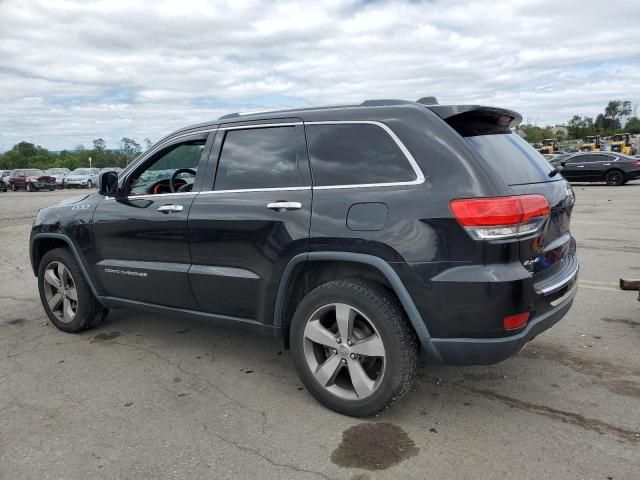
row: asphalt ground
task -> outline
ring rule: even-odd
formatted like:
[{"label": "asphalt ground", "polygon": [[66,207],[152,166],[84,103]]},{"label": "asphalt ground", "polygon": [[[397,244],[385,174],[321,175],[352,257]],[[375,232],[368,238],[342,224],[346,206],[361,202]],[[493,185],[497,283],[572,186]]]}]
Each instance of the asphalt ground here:
[{"label": "asphalt ground", "polygon": [[74,336],[58,331],[47,320],[38,297],[36,281],[29,266],[28,233],[36,210],[78,193],[74,191],[0,193],[0,479],[193,479],[208,478],[272,479],[435,479],[439,478],[640,479],[640,306],[636,293],[618,290],[619,277],[640,278],[640,181],[623,186],[575,185],[577,199],[572,225],[582,263],[579,292],[571,311],[562,321],[529,344],[519,355],[497,365],[477,367],[422,366],[411,394],[377,417],[364,420],[341,416],[322,407],[302,388],[287,351],[263,338],[217,327],[204,322],[127,310],[112,311],[100,327]]}]

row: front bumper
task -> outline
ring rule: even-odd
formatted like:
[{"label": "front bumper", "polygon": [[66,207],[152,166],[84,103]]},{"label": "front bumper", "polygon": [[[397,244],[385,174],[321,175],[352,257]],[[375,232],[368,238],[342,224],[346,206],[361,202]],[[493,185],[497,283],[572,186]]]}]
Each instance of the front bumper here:
[{"label": "front bumper", "polygon": [[55,182],[50,183],[40,182],[29,182],[34,188],[38,189],[42,189],[55,188],[56,185]]},{"label": "front bumper", "polygon": [[88,180],[86,179],[81,180],[79,179],[65,179],[64,181],[64,185],[67,186],[87,186],[88,184]]},{"label": "front bumper", "polygon": [[430,344],[429,349],[424,347],[423,351],[437,351],[436,361],[449,365],[484,365],[497,363],[517,354],[530,341],[538,335],[551,327],[566,315],[572,304],[577,291],[577,276],[572,282],[564,287],[560,297],[553,302],[555,306],[549,310],[531,319],[522,331],[512,336],[496,338],[432,338],[428,340]]}]

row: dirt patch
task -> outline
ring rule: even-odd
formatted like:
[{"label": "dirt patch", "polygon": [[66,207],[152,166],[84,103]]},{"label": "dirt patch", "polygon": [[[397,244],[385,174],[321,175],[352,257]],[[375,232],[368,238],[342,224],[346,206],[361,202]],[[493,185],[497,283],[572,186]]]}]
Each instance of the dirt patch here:
[{"label": "dirt patch", "polygon": [[25,323],[25,319],[21,318],[17,318],[15,319],[9,320],[5,322],[8,325],[21,325]]},{"label": "dirt patch", "polygon": [[115,332],[106,333],[102,333],[97,335],[92,338],[91,343],[106,341],[115,339],[121,335],[121,333],[117,331],[113,331]]},{"label": "dirt patch", "polygon": [[331,454],[331,461],[338,466],[349,468],[356,468],[373,471],[386,469],[418,454],[419,450],[413,441],[404,430],[398,426],[388,423],[363,423],[351,427],[343,432],[341,444]]},{"label": "dirt patch", "polygon": [[625,318],[616,318],[604,317],[600,319],[605,322],[612,323],[617,323],[626,325],[632,328],[636,328],[636,327],[640,326],[640,321],[636,321],[631,319]]},{"label": "dirt patch", "polygon": [[501,375],[493,372],[484,372],[482,373],[467,373],[463,374],[463,379],[470,381],[494,381],[502,379]]}]

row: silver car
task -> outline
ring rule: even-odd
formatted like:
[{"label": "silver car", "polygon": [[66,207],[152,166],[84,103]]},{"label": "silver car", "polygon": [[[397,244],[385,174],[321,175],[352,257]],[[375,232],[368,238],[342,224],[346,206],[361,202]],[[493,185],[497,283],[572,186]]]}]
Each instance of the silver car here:
[{"label": "silver car", "polygon": [[77,187],[86,187],[91,188],[98,185],[98,178],[100,174],[100,170],[96,168],[77,168],[64,178],[64,188]]},{"label": "silver car", "polygon": [[57,187],[62,187],[64,183],[64,179],[72,172],[67,168],[51,168],[44,171],[44,173],[55,178]]}]

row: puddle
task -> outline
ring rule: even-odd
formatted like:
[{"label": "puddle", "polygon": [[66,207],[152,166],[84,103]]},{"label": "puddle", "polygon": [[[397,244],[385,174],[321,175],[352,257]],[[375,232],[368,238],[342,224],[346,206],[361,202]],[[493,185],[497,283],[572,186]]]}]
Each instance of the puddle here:
[{"label": "puddle", "polygon": [[332,452],[331,459],[334,464],[347,468],[356,468],[373,471],[386,469],[418,454],[419,450],[413,441],[404,430],[397,426],[389,423],[363,423],[351,427],[343,432],[341,444]]},{"label": "puddle", "polygon": [[97,335],[92,338],[91,343],[92,343],[111,340],[116,338],[120,336],[121,334],[120,332],[116,331],[108,333],[102,333]]}]

